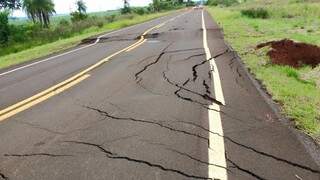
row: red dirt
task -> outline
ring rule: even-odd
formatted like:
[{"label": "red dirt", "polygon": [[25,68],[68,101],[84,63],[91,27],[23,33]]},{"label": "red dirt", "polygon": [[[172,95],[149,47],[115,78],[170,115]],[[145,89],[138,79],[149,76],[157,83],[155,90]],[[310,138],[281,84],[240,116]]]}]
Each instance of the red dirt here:
[{"label": "red dirt", "polygon": [[278,41],[272,41],[265,43],[260,44],[256,47],[259,49],[267,46],[271,46],[272,49],[266,54],[270,57],[272,63],[274,64],[283,65],[288,65],[294,67],[300,67],[303,65],[311,65],[312,67],[316,67],[320,62],[320,47],[317,46],[304,43],[298,43],[291,40],[285,39]]}]

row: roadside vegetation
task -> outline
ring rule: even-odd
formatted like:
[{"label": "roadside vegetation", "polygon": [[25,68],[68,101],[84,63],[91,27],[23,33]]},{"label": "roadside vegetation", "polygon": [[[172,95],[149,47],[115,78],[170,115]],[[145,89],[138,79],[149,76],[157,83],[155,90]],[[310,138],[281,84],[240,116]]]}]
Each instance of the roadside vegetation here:
[{"label": "roadside vegetation", "polygon": [[295,122],[296,127],[304,131],[320,142],[320,66],[313,67],[306,65],[302,65],[298,67],[279,65],[271,63],[269,56],[265,55],[271,50],[271,47],[257,48],[259,44],[275,40],[289,39],[294,41],[308,43],[315,45],[320,46],[320,2],[309,0],[258,0],[252,1],[248,0],[242,3],[236,2],[227,6],[223,4],[214,4],[217,6],[210,6],[208,9],[216,21],[220,24],[224,31],[226,40],[235,48],[248,68],[265,87],[272,96],[275,101],[282,105],[282,112]]},{"label": "roadside vegetation", "polygon": [[[87,7],[83,0],[79,0],[75,2],[76,11],[72,12],[69,16],[57,17],[52,17],[55,13],[54,5],[52,0],[0,0],[0,68],[6,67],[54,53],[73,46],[81,42],[82,39],[109,31],[125,27],[153,19],[167,14],[174,10],[187,6],[183,1],[164,0],[154,0],[148,7],[131,7],[128,0],[124,0],[124,6],[121,10],[102,13],[87,13]],[[29,20],[10,23],[9,18],[10,12],[15,9],[23,9],[28,16]]]}]

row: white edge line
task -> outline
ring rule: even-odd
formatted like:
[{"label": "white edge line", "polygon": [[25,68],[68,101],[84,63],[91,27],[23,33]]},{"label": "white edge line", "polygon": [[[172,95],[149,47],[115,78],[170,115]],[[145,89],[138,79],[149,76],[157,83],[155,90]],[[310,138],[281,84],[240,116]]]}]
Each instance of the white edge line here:
[{"label": "white edge line", "polygon": [[168,16],[163,16],[165,17],[162,17],[152,20],[142,23],[131,26],[114,31],[98,36],[96,41],[93,43],[86,46],[81,47],[64,53],[54,56],[38,61],[35,62],[30,64],[13,69],[2,73],[0,73],[0,77],[6,75],[10,74],[17,71],[30,67],[38,64],[43,63],[50,60],[66,55],[73,53],[78,51],[95,45],[99,42],[102,37],[116,33],[130,29],[140,25],[147,24],[160,19],[167,17]]},{"label": "white edge line", "polygon": [[[208,170],[208,177],[214,179],[227,180],[227,173],[226,169],[227,167],[226,163],[225,150],[222,125],[220,112],[220,106],[215,104],[211,104],[208,108],[218,110],[214,111],[209,110],[208,114],[209,118],[209,130],[218,134],[209,133],[209,138],[208,159],[209,163],[217,165],[218,166],[209,165]],[[218,100],[224,104],[225,104],[219,73],[218,69],[215,62],[215,58],[210,61],[210,69],[216,71],[212,71],[212,76],[214,87],[215,95]],[[202,20],[203,38],[203,42],[207,60],[208,59],[212,58],[209,47],[208,48],[207,32],[204,17],[204,11],[202,11]],[[219,134],[220,136],[216,135]]]}]

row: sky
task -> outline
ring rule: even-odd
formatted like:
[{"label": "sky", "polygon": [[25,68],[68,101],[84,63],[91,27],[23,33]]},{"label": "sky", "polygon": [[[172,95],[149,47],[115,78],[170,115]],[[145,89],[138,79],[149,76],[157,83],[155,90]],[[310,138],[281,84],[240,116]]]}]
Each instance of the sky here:
[{"label": "sky", "polygon": [[[123,0],[84,0],[87,6],[87,12],[93,12],[111,10],[118,9],[122,7],[123,5]],[[73,11],[75,10],[75,4],[76,0],[53,0],[55,5],[55,9],[57,14],[68,14]],[[129,0],[131,6],[145,6],[152,2],[152,0]],[[26,16],[24,12],[25,11],[19,10],[13,12],[12,16],[17,17],[24,17]]]}]

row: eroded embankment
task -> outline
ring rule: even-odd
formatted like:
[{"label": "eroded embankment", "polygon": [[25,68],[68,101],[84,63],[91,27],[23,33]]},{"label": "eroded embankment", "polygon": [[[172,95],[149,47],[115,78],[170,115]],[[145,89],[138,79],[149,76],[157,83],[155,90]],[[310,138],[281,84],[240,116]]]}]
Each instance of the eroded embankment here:
[{"label": "eroded embankment", "polygon": [[270,58],[272,63],[274,64],[283,65],[288,65],[294,67],[300,67],[304,65],[309,65],[313,67],[316,67],[319,63],[320,65],[320,47],[317,46],[304,43],[300,43],[287,39],[282,39],[284,40],[276,41],[272,41],[260,44],[256,47],[259,49],[270,45],[271,49],[267,54]]}]

